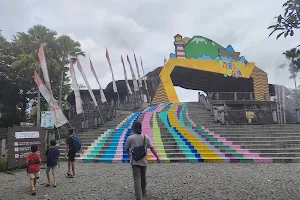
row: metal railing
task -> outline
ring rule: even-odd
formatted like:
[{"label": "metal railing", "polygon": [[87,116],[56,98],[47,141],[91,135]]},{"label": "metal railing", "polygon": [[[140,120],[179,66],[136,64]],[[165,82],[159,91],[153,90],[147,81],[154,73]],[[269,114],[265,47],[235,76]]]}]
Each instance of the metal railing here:
[{"label": "metal railing", "polygon": [[88,129],[96,128],[104,124],[108,121],[112,120],[112,118],[117,116],[117,113],[119,113],[123,111],[128,111],[132,112],[138,109],[142,108],[142,103],[140,99],[130,98],[126,98],[121,100],[116,99],[112,99],[107,102],[108,103],[100,104],[98,105],[98,109],[92,102],[84,104],[83,107],[84,112],[80,114],[77,114],[76,111],[75,106],[72,106],[69,115],[70,122],[72,126],[75,130],[75,132],[80,132],[84,131]]},{"label": "metal railing", "polygon": [[[274,121],[272,113],[274,111],[270,109],[254,109],[244,110],[240,109],[242,110],[225,110],[224,113],[224,119],[223,123],[230,125],[241,125],[252,124],[257,125],[272,124],[276,122],[277,121]],[[251,112],[253,113],[253,117],[249,118],[249,116],[247,119],[247,112]]]},{"label": "metal railing", "polygon": [[212,92],[211,100],[255,100],[255,97],[253,92],[214,92],[213,94]]},{"label": "metal railing", "polygon": [[[254,105],[250,107],[244,108],[240,108],[228,109],[226,105],[214,105],[213,100],[208,97],[210,96],[205,96],[199,93],[198,96],[198,101],[203,107],[211,112],[215,123],[228,124],[271,124],[275,123],[282,124],[300,124],[300,109],[285,109],[285,118],[282,118],[282,114],[283,110],[281,110],[281,116],[276,109],[269,107],[262,108],[258,105]],[[252,112],[253,116],[252,117],[248,116],[247,118],[247,112]]]}]

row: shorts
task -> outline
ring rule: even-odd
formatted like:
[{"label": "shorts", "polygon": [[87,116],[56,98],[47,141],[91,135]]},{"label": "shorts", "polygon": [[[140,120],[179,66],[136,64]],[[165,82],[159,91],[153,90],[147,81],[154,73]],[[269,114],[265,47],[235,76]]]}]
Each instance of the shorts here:
[{"label": "shorts", "polygon": [[34,178],[38,179],[40,175],[40,172],[36,172],[38,173],[29,173],[28,175],[30,179],[36,179]]},{"label": "shorts", "polygon": [[47,165],[46,170],[47,175],[50,171],[52,169],[53,174],[56,170],[57,169],[57,165],[53,166],[48,166]]},{"label": "shorts", "polygon": [[68,155],[68,160],[72,162],[76,161],[75,160],[75,158],[76,152],[69,152]]}]

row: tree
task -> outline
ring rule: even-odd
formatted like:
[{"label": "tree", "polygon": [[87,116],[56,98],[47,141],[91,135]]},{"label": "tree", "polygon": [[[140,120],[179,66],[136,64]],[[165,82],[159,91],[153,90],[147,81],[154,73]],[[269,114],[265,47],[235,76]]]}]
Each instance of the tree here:
[{"label": "tree", "polygon": [[60,87],[59,98],[59,103],[60,107],[62,104],[62,100],[63,92],[62,85],[66,78],[66,73],[67,73],[69,69],[66,67],[65,67],[68,63],[69,65],[69,57],[71,58],[75,58],[75,59],[80,56],[85,56],[85,53],[81,50],[81,46],[80,43],[73,40],[68,36],[66,35],[64,35],[57,38],[58,50],[59,62],[61,67],[60,84],[59,89]]},{"label": "tree", "polygon": [[[80,55],[84,55],[80,48],[80,44],[67,36],[58,37],[56,32],[41,25],[36,25],[28,29],[28,32],[17,32],[13,37],[12,41],[8,41],[0,34],[0,127],[6,127],[11,126],[14,124],[19,125],[20,120],[26,120],[27,117],[25,111],[27,102],[36,102],[38,89],[33,78],[33,71],[40,69],[40,63],[38,57],[38,50],[41,43],[45,44],[44,48],[47,66],[51,83],[53,94],[56,99],[61,95],[58,94],[68,94],[70,91],[70,81],[66,73],[68,69],[64,67],[68,62],[68,54],[75,58]],[[41,108],[47,109],[47,104],[43,98],[41,98]],[[61,78],[61,74],[63,74],[62,82],[60,82]]]},{"label": "tree", "polygon": [[276,39],[280,38],[283,34],[285,36],[283,37],[292,36],[293,36],[295,30],[300,28],[300,0],[288,0],[287,2],[283,4],[283,7],[285,7],[285,11],[283,15],[280,14],[280,15],[274,18],[277,18],[277,22],[276,24],[269,27],[267,28],[269,29],[273,29],[269,36],[271,36],[274,32],[279,31],[281,32],[278,34]]},{"label": "tree", "polygon": [[[291,75],[289,78],[294,80],[295,88],[296,90],[297,88],[297,84],[296,79],[298,75],[298,73],[300,69],[300,50],[295,48],[292,49],[287,51],[283,53],[288,61],[289,62],[288,67],[288,69]],[[279,67],[284,67],[286,66],[285,62],[284,64]]]}]

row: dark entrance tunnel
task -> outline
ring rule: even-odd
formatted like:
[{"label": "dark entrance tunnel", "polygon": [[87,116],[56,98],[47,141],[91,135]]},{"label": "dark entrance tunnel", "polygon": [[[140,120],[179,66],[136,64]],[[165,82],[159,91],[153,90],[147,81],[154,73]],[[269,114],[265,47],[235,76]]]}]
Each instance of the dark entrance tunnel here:
[{"label": "dark entrance tunnel", "polygon": [[195,90],[199,90],[203,91],[207,93],[215,92],[232,93],[232,92],[245,93],[254,92],[253,79],[250,77],[249,79],[245,78],[223,77],[225,76],[222,74],[215,73],[204,71],[186,68],[184,67],[176,66],[171,74],[171,78],[174,86],[178,86],[186,89]]}]

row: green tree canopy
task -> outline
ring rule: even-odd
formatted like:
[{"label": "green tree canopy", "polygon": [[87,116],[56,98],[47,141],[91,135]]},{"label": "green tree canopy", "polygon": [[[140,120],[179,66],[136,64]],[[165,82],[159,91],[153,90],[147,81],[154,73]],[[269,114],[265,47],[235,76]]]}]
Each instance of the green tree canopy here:
[{"label": "green tree canopy", "polygon": [[[34,81],[33,76],[34,70],[40,71],[40,63],[38,57],[38,52],[40,44],[43,42],[46,61],[54,97],[57,99],[69,93],[71,88],[67,74],[68,68],[64,67],[68,64],[68,56],[75,58],[80,55],[85,56],[84,52],[81,50],[81,46],[79,42],[73,40],[68,36],[57,36],[57,32],[41,25],[35,25],[26,32],[17,32],[13,37],[12,41],[9,41],[0,34],[0,127],[12,126],[14,124],[19,125],[19,121],[25,121],[27,117],[25,113],[26,105],[30,101],[36,102],[38,89]],[[47,109],[47,105],[43,98],[41,100],[41,108]],[[40,74],[42,80],[44,75]]]},{"label": "green tree canopy", "polygon": [[269,27],[268,28],[268,29],[272,29],[272,31],[269,36],[276,32],[279,32],[277,36],[277,39],[284,35],[284,37],[291,36],[293,36],[296,30],[300,28],[300,0],[288,0],[287,2],[283,4],[284,10],[284,14],[281,14],[275,17],[277,19],[277,23]]}]

